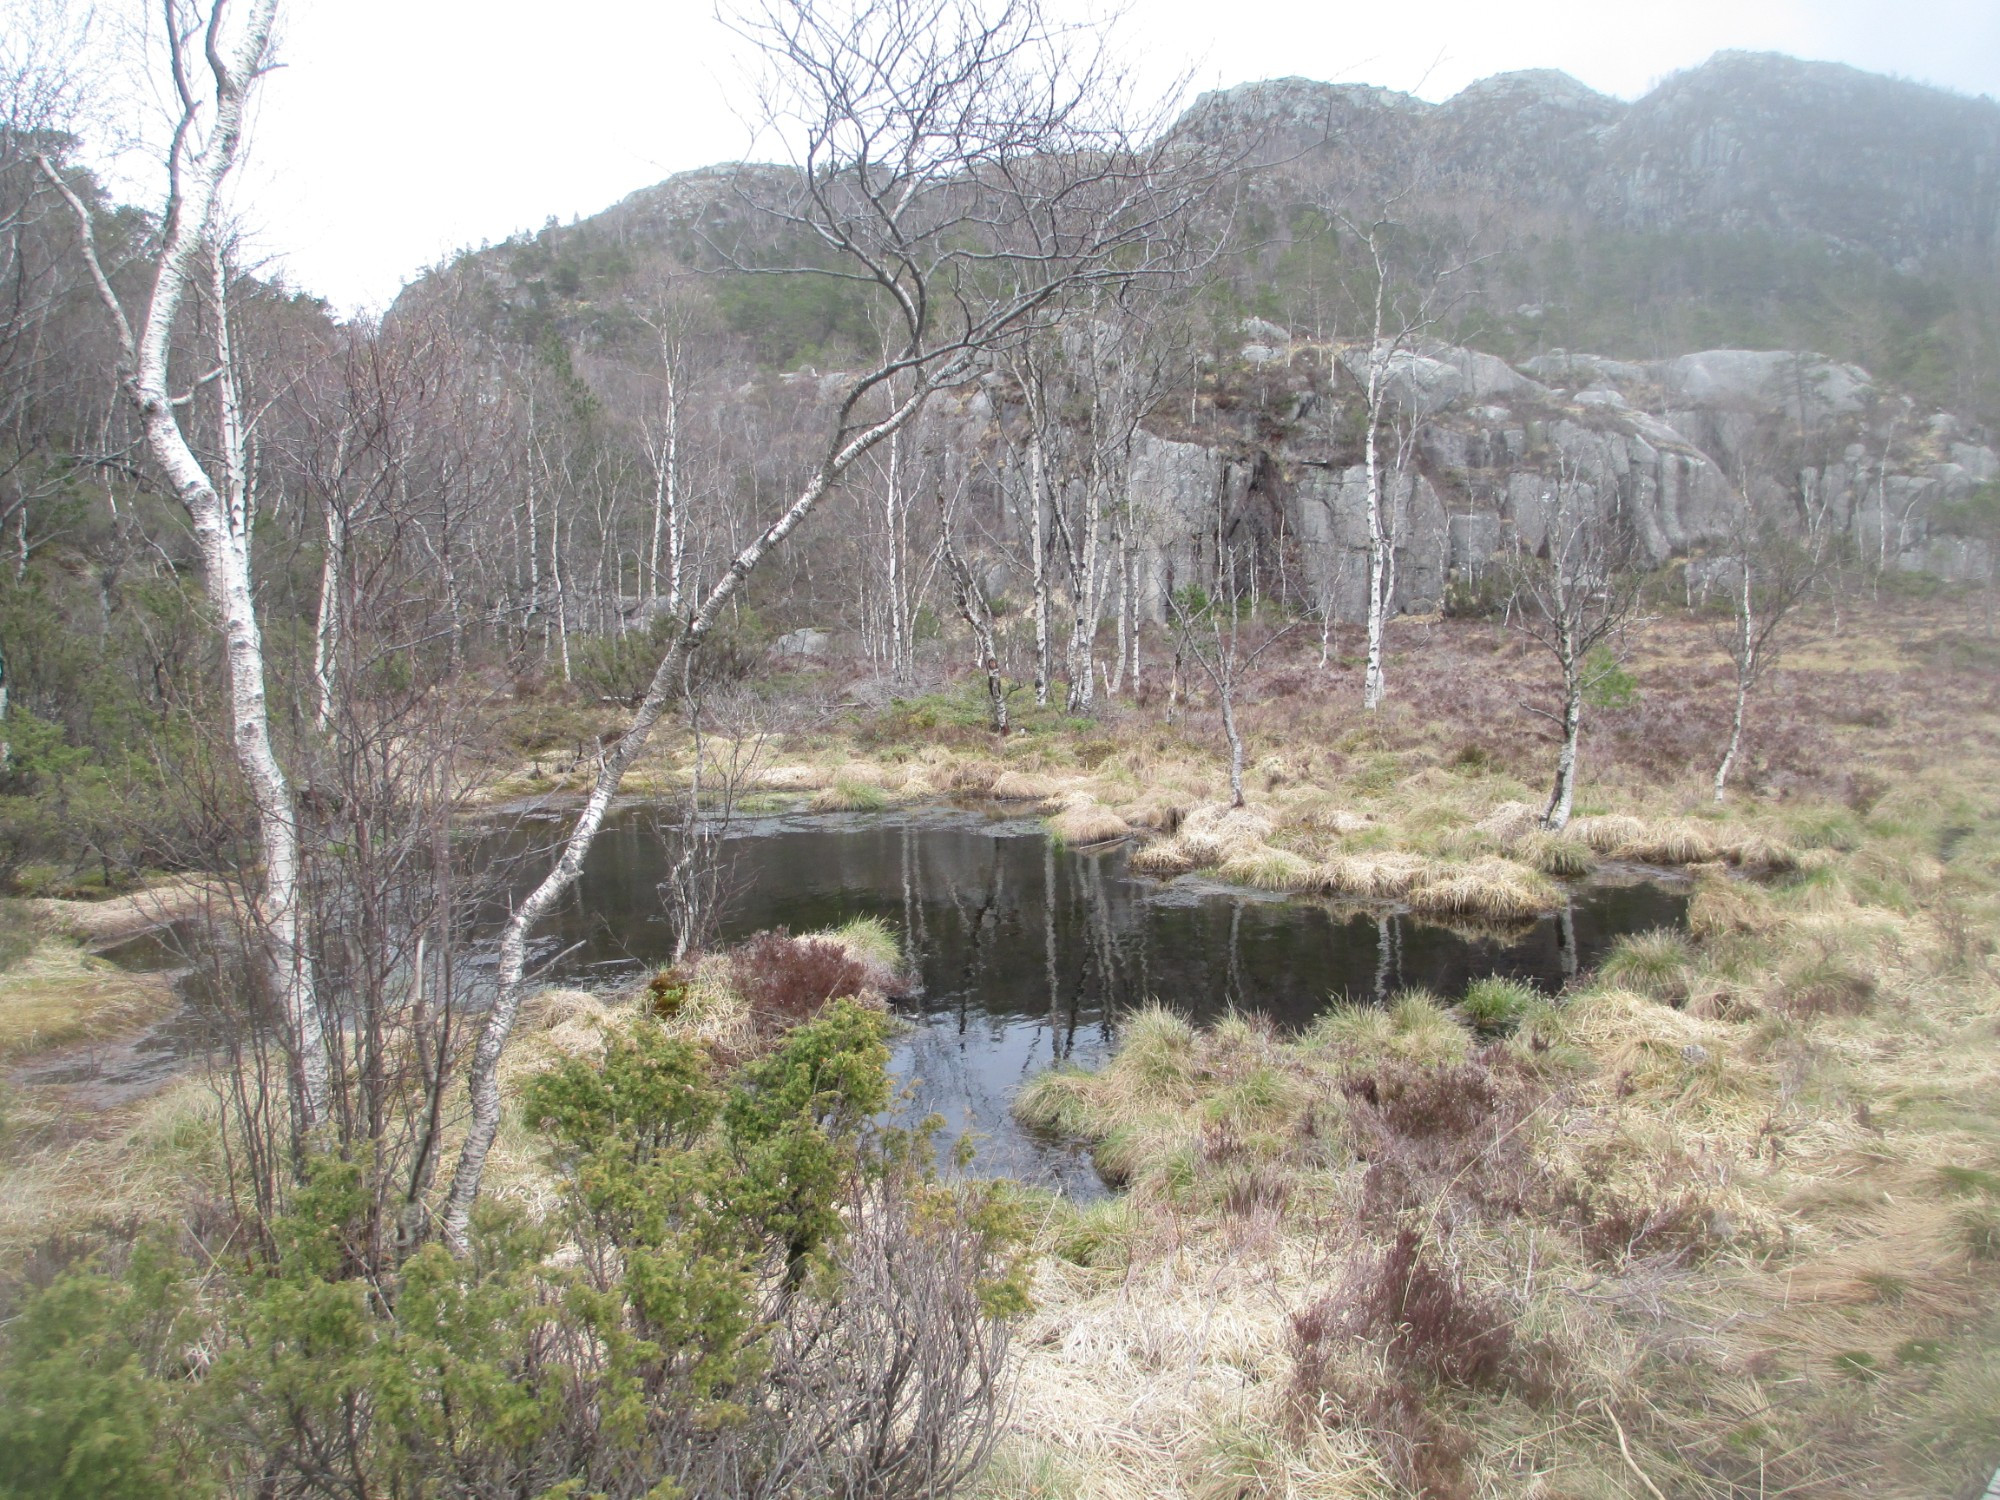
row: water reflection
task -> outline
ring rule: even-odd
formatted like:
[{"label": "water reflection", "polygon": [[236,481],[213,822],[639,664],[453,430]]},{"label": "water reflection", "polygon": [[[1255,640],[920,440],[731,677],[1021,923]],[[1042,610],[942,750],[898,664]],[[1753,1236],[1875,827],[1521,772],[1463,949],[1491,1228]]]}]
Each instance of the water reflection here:
[{"label": "water reflection", "polygon": [[[799,933],[873,915],[902,934],[923,980],[894,1062],[919,1114],[936,1110],[955,1134],[978,1133],[978,1168],[1095,1191],[1095,1177],[1076,1149],[1036,1139],[1013,1124],[1007,1106],[1019,1082],[1055,1061],[1097,1062],[1113,1045],[1119,1016],[1155,998],[1203,1021],[1235,1008],[1267,1014],[1286,1028],[1304,1026],[1336,997],[1378,1000],[1415,985],[1452,997],[1486,974],[1514,976],[1552,992],[1624,933],[1684,921],[1686,895],[1653,883],[1599,884],[1580,892],[1570,907],[1527,928],[1485,938],[1392,914],[1351,914],[1187,877],[1165,885],[1128,874],[1125,849],[1079,851],[1056,847],[1036,821],[973,810],[939,808],[892,814],[802,815],[746,820],[728,842],[736,892],[723,927],[726,940],[778,925]],[[573,895],[541,940],[540,956],[555,977],[603,982],[665,961],[673,939],[656,889],[667,870],[667,840],[647,808],[627,808],[608,821]],[[531,825],[504,841],[518,848],[537,840]]]}]

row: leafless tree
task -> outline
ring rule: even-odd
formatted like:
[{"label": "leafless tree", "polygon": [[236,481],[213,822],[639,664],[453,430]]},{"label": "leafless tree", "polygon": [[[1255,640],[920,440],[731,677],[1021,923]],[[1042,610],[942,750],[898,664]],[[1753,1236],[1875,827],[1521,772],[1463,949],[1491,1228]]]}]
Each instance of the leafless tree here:
[{"label": "leafless tree", "polygon": [[1022,398],[1025,412],[1025,486],[1020,503],[1028,513],[1029,574],[1034,632],[1034,690],[1037,707],[1048,705],[1053,677],[1051,609],[1049,445],[1059,439],[1063,428],[1052,406],[1052,365],[1059,356],[1053,331],[1018,341],[1006,354],[1007,367]]},{"label": "leafless tree", "polygon": [[498,988],[468,1072],[473,1115],[444,1211],[445,1235],[461,1247],[500,1118],[499,1063],[523,997],[528,935],[574,881],[622,779],[676,693],[687,655],[698,648],[763,558],[799,528],[863,455],[908,426],[935,392],[964,382],[1081,288],[1181,269],[1191,255],[1185,221],[1201,197],[1204,165],[1195,149],[1163,130],[1141,148],[1112,114],[1112,78],[1100,55],[1076,49],[1074,32],[1046,22],[1035,0],[765,0],[734,22],[773,64],[762,107],[798,155],[782,189],[766,175],[747,180],[745,194],[780,226],[821,248],[815,266],[738,262],[749,273],[826,275],[864,289],[899,331],[889,354],[843,381],[817,463],[790,501],[743,546],[668,647],[626,731],[603,751],[597,774],[555,865],[516,908],[501,937]]},{"label": "leafless tree", "polygon": [[1076,368],[1083,384],[1079,402],[1080,470],[1061,492],[1075,501],[1057,506],[1057,532],[1067,566],[1072,607],[1067,648],[1067,708],[1073,713],[1088,711],[1093,703],[1097,670],[1096,645],[1115,566],[1120,584],[1118,678],[1122,682],[1133,629],[1131,467],[1132,450],[1140,427],[1170,385],[1180,356],[1159,319],[1158,288],[1148,288],[1120,298],[1120,305],[1090,307],[1077,336]]},{"label": "leafless tree", "polygon": [[[253,515],[244,419],[225,302],[213,320],[212,366],[180,396],[171,387],[169,366],[177,322],[206,263],[219,264],[218,194],[238,155],[249,97],[267,66],[277,0],[250,0],[239,21],[227,0],[212,0],[205,11],[190,0],[167,0],[165,41],[176,117],[166,162],[168,185],[143,308],[134,324],[97,255],[94,219],[86,203],[46,155],[40,161],[45,177],[67,200],[76,217],[85,262],[117,335],[120,385],[142,424],[148,450],[190,518],[202,551],[205,584],[224,631],[235,757],[250,789],[258,820],[264,877],[255,906],[258,929],[266,935],[268,978],[286,1017],[301,1127],[311,1129],[326,1113],[328,1084],[325,1038],[301,920],[299,838],[291,788],[273,748],[267,704],[263,633],[255,611],[250,552]],[[189,442],[179,412],[205,385],[217,406],[222,476],[218,485]]]},{"label": "leafless tree", "polygon": [[[1429,334],[1467,294],[1464,274],[1474,258],[1460,248],[1431,246],[1399,216],[1409,195],[1407,190],[1391,198],[1377,215],[1364,223],[1338,212],[1336,218],[1365,251],[1364,315],[1370,331],[1361,359],[1366,514],[1368,527],[1367,646],[1364,673],[1364,708],[1374,711],[1387,690],[1383,657],[1387,620],[1396,596],[1396,560],[1401,538],[1399,506],[1418,438],[1431,413],[1432,393],[1425,388],[1420,347]],[[1390,426],[1391,449],[1386,496],[1382,444],[1385,425]]]},{"label": "leafless tree", "polygon": [[1232,808],[1244,806],[1243,766],[1244,745],[1235,714],[1237,689],[1243,673],[1291,631],[1290,625],[1264,633],[1254,646],[1246,647],[1246,626],[1256,629],[1255,611],[1243,582],[1248,569],[1240,565],[1236,549],[1230,546],[1219,561],[1217,587],[1213,594],[1190,587],[1173,591],[1167,596],[1181,655],[1193,658],[1216,693],[1230,756],[1229,778]]},{"label": "leafless tree", "polygon": [[643,592],[648,617],[655,606],[677,619],[682,612],[688,552],[687,477],[683,453],[695,342],[703,329],[701,312],[685,287],[669,281],[643,319],[656,338],[660,355],[662,390],[657,426],[642,418],[655,483]]},{"label": "leafless tree", "polygon": [[996,734],[1005,735],[1009,729],[1009,710],[992,608],[984,589],[958,545],[953,528],[953,517],[961,487],[949,489],[941,481],[934,490],[939,522],[938,550],[951,579],[958,610],[972,635],[986,685],[991,727]]},{"label": "leafless tree", "polygon": [[1740,753],[1750,694],[1778,657],[1783,628],[1810,596],[1828,570],[1827,551],[1792,536],[1745,499],[1734,523],[1728,570],[1731,577],[1731,615],[1721,631],[1721,642],[1732,663],[1735,689],[1730,736],[1714,777],[1714,800],[1723,802],[1728,779]]},{"label": "leafless tree", "polygon": [[1640,593],[1633,538],[1609,485],[1601,488],[1564,460],[1543,494],[1547,532],[1534,551],[1518,544],[1511,565],[1510,621],[1555,660],[1561,676],[1560,709],[1553,712],[1530,704],[1530,711],[1556,725],[1561,737],[1551,794],[1541,822],[1553,832],[1567,827],[1573,803],[1584,709],[1588,696],[1622,669],[1617,649],[1635,623]]},{"label": "leafless tree", "polygon": [[676,800],[676,819],[668,840],[673,857],[660,889],[674,933],[673,961],[678,963],[713,940],[732,893],[731,871],[723,849],[732,833],[739,799],[752,783],[763,757],[767,736],[751,700],[691,682],[686,701],[693,757],[689,786]]}]

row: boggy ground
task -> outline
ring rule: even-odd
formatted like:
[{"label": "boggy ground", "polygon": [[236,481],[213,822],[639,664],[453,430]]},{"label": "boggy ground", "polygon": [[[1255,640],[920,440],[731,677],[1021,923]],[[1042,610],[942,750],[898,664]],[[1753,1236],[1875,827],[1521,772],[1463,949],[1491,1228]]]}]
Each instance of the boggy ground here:
[{"label": "boggy ground", "polygon": [[[1144,697],[1079,720],[1029,709],[1022,732],[994,741],[964,687],[838,715],[765,745],[757,798],[857,808],[961,794],[1021,800],[1078,843],[1133,835],[1158,872],[1205,866],[1253,883],[1496,917],[1554,900],[1554,885],[1605,856],[1690,865],[1697,886],[1690,932],[1633,938],[1555,1003],[1495,984],[1463,997],[1406,996],[1388,1010],[1334,1011],[1304,1037],[1278,1037],[1246,1018],[1194,1032],[1165,1009],[1128,1021],[1122,1051],[1099,1075],[1053,1074],[1023,1093],[1026,1117],[1089,1138],[1121,1193],[1093,1207],[1040,1203],[1036,1308],[1016,1334],[1017,1400],[985,1493],[995,1497],[1350,1495],[1975,1495],[2000,1457],[2000,991],[1993,951],[2000,924],[2000,653],[1956,604],[1893,598],[1811,618],[1754,703],[1743,776],[1721,809],[1709,797],[1731,686],[1707,626],[1668,617],[1642,638],[1630,702],[1594,711],[1575,828],[1558,840],[1533,829],[1553,748],[1523,701],[1547,682],[1519,642],[1487,622],[1397,622],[1388,705],[1364,715],[1351,659],[1320,668],[1317,641],[1287,642],[1242,685],[1249,805],[1231,812],[1213,702],[1171,703],[1157,651]],[[9,1091],[0,1238],[23,1250],[59,1231],[76,1205],[125,1222],[178,1212],[217,1177],[212,1100],[193,1079],[111,1109],[87,1109],[46,1088]],[[79,1039],[111,1037],[158,1012],[157,986],[117,987],[57,929],[85,930],[75,912],[35,912],[0,990],[13,1068],[59,1044],[30,1015],[63,985],[96,997]],[[555,992],[531,1005],[510,1073],[589,1049],[626,1006]],[[562,788],[581,770],[551,753],[494,781],[495,798]],[[495,1188],[533,1198],[539,1178],[511,1128],[495,1161]],[[671,739],[641,768],[636,793],[682,784],[689,749]],[[835,672],[774,685],[772,699],[853,697]],[[695,1003],[684,1022],[726,1036],[739,1014]],[[598,714],[542,699],[532,712],[588,727]]]},{"label": "boggy ground", "polygon": [[[761,802],[861,810],[954,796],[990,797],[1040,808],[1058,835],[1080,845],[1136,837],[1135,867],[1164,877],[1199,868],[1254,886],[1409,906],[1433,917],[1522,918],[1559,904],[1558,880],[1580,876],[1602,858],[1767,873],[1789,869],[1828,817],[1852,819],[1913,778],[1968,794],[1992,785],[2000,651],[1961,600],[1854,599],[1799,622],[1752,702],[1746,745],[1726,804],[1712,802],[1712,774],[1726,738],[1734,684],[1713,623],[1666,607],[1638,636],[1622,700],[1590,710],[1575,824],[1558,838],[1537,830],[1555,754],[1549,725],[1530,710],[1553,705],[1551,672],[1528,641],[1495,621],[1402,620],[1391,630],[1389,701],[1374,715],[1361,709],[1358,664],[1300,632],[1264,656],[1238,687],[1238,714],[1246,740],[1246,807],[1228,807],[1227,755],[1212,691],[1190,665],[1178,690],[1164,643],[1152,641],[1143,692],[1078,718],[1035,706],[1017,691],[1017,731],[1001,740],[985,731],[983,692],[970,679],[865,710],[847,700],[883,692],[848,663],[766,685],[767,723],[782,726],[806,704],[824,705],[812,729],[773,733],[759,746],[752,786]],[[553,744],[492,780],[495,800],[582,788],[598,732],[616,724],[611,711],[562,714],[539,701],[517,706],[515,719]],[[635,770],[627,787],[640,794],[686,785],[689,746],[668,736]]]},{"label": "boggy ground", "polygon": [[[1135,865],[1165,877],[1202,867],[1246,883],[1488,920],[1532,913],[1604,857],[1688,867],[1697,882],[1689,932],[1632,938],[1555,1003],[1491,984],[1458,1001],[1408,994],[1389,1010],[1333,1011],[1305,1037],[1280,1038],[1247,1017],[1196,1032],[1164,1008],[1129,1021],[1120,1053],[1100,1074],[1049,1074],[1022,1094],[1024,1118],[1089,1138],[1121,1194],[1091,1207],[1045,1206],[1036,1311],[1018,1335],[1019,1400],[986,1492],[996,1496],[1932,1496],[1979,1493],[2000,1457],[2000,792],[2000,649],[1959,601],[1889,596],[1804,618],[1753,701],[1745,756],[1725,804],[1711,798],[1734,685],[1711,624],[1668,609],[1641,637],[1624,700],[1592,710],[1575,824],[1560,837],[1536,829],[1554,744],[1527,704],[1550,702],[1547,672],[1523,641],[1492,622],[1397,622],[1385,709],[1361,711],[1358,666],[1302,638],[1269,654],[1240,687],[1239,713],[1249,744],[1246,808],[1227,807],[1225,751],[1211,694],[1181,699],[1156,655],[1143,697],[1080,720],[1028,708],[1020,732],[996,742],[968,683],[770,742],[759,784],[769,795],[847,809],[965,794],[1034,803],[1075,843],[1137,837]],[[656,786],[686,775],[671,745],[645,771]]]}]

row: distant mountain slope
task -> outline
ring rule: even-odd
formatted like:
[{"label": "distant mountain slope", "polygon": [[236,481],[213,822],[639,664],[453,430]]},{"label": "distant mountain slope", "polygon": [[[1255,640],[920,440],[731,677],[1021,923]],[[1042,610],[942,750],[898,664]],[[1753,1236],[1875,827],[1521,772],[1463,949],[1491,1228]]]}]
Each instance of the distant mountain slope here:
[{"label": "distant mountain slope", "polygon": [[[1518,362],[1569,348],[1629,359],[1660,359],[1707,348],[1815,349],[1862,366],[1931,407],[2000,425],[2000,105],[1842,66],[1732,51],[1670,78],[1633,104],[1599,95],[1563,73],[1541,70],[1492,76],[1439,105],[1381,88],[1282,78],[1202,95],[1182,124],[1241,148],[1254,167],[1234,248],[1208,298],[1220,318],[1256,315],[1313,338],[1354,334],[1356,262],[1336,220],[1393,213],[1479,254],[1441,337]],[[690,172],[638,192],[594,218],[470,254],[405,293],[412,300],[449,296],[483,330],[539,344],[553,332],[585,348],[644,338],[632,315],[670,269],[712,261],[711,242],[758,232],[732,167]],[[838,365],[869,325],[855,293],[830,284],[725,277],[706,282],[720,320],[764,366]]]},{"label": "distant mountain slope", "polygon": [[1284,79],[1243,85],[1198,99],[1184,122],[1207,137],[1259,138],[1262,161],[1301,155],[1322,189],[1358,197],[1407,180],[1422,161],[1445,183],[1540,209],[1582,210],[1602,228],[1639,231],[1767,232],[1875,253],[1893,262],[1944,254],[1992,259],[2000,248],[2000,105],[1846,67],[1768,54],[1726,52],[1674,76],[1632,105],[1599,94],[1551,69],[1512,73],[1481,80],[1440,105],[1378,88]]}]

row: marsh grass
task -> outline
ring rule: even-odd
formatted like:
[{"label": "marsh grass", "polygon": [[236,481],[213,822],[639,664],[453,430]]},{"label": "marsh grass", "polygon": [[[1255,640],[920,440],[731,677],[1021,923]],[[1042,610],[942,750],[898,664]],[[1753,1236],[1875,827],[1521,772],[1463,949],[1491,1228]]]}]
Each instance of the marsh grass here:
[{"label": "marsh grass", "polygon": [[1688,1001],[1695,967],[1695,952],[1686,935],[1668,928],[1620,937],[1600,965],[1599,974],[1606,982],[1636,991],[1667,1004],[1679,1005]]},{"label": "marsh grass", "polygon": [[1542,997],[1532,987],[1520,981],[1497,977],[1489,977],[1473,982],[1459,1003],[1459,1011],[1476,1030],[1485,1033],[1505,1033],[1513,1031],[1538,1008]]},{"label": "marsh grass", "polygon": [[[1236,1016],[1207,1029],[1152,1011],[1102,1070],[1049,1075],[1023,1092],[1023,1113],[1090,1140],[1129,1184],[1108,1250],[1084,1227],[1030,1328],[1022,1389],[1051,1404],[1024,1424],[1062,1455],[1076,1494],[1498,1495],[1518,1493],[1527,1468],[1556,1494],[1636,1494],[1635,1468],[1664,1494],[1846,1495],[1862,1469],[1878,1494],[1927,1496],[1982,1482],[2000,1456],[1990,1419],[1997,1379],[1992,1268],[2000,1254],[2000,1103],[1990,1057],[2000,997],[1985,957],[1940,966],[1926,950],[1945,894],[1992,921],[2000,892],[1965,861],[1990,857],[1982,820],[1941,860],[1927,826],[1902,813],[1852,846],[1755,856],[1752,838],[1792,841],[1759,822],[1635,819],[1644,830],[1692,822],[1718,857],[1771,871],[1767,882],[1698,873],[1689,931],[1633,934],[1559,1000],[1487,982],[1454,1002],[1415,992],[1386,1005],[1335,1006],[1290,1039]],[[1321,863],[1352,862],[1343,885],[1411,890],[1446,860],[1347,848]],[[1366,1316],[1369,1289],[1412,1232],[1398,1294],[1422,1281],[1415,1305],[1484,1309],[1479,1317]],[[1056,1419],[1087,1404],[1117,1435],[1066,1440]],[[1465,1360],[1430,1355],[1419,1322],[1477,1345]],[[1613,849],[1631,847],[1633,830],[1615,824],[1599,832]]]},{"label": "marsh grass", "polygon": [[1421,914],[1445,917],[1466,916],[1513,920],[1529,920],[1561,904],[1559,892],[1544,875],[1519,863],[1499,858],[1483,858],[1466,865],[1447,866],[1428,872],[1429,877],[1413,884],[1405,896],[1412,909]]},{"label": "marsh grass", "polygon": [[130,1034],[170,1011],[176,1002],[171,981],[162,975],[128,972],[103,959],[92,957],[74,943],[45,938],[0,973],[0,1060],[13,1060],[46,1051]]},{"label": "marsh grass", "polygon": [[1594,851],[1582,840],[1544,832],[1535,832],[1518,841],[1510,851],[1513,858],[1520,860],[1544,875],[1565,879],[1578,879],[1591,873],[1597,862]]},{"label": "marsh grass", "polygon": [[891,804],[890,793],[880,785],[842,775],[813,795],[810,804],[812,810],[823,812],[870,812],[886,810]]},{"label": "marsh grass", "polygon": [[1259,889],[1277,891],[1297,891],[1310,889],[1315,882],[1316,870],[1312,862],[1294,852],[1266,846],[1261,846],[1230,857],[1216,869],[1220,878]]},{"label": "marsh grass", "polygon": [[1124,818],[1087,796],[1075,799],[1047,821],[1051,834],[1070,847],[1092,847],[1127,838],[1133,830]]}]

